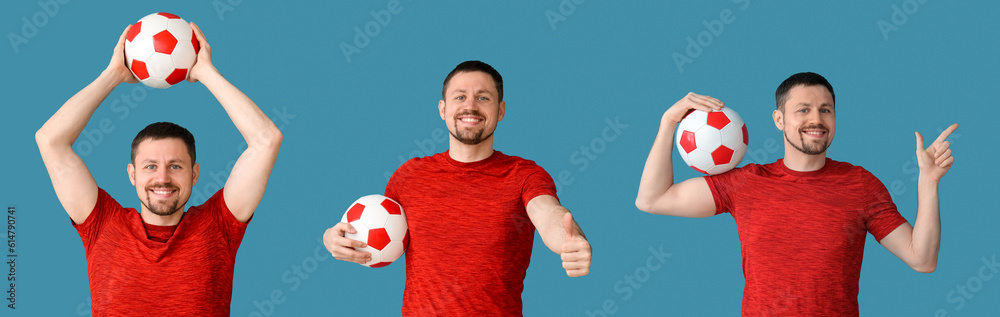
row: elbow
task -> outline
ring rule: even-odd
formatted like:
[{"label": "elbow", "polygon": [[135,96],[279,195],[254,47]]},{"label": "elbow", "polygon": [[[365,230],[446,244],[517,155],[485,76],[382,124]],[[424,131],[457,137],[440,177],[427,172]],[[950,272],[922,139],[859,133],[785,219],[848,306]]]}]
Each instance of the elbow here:
[{"label": "elbow", "polygon": [[52,139],[48,132],[43,127],[36,131],[35,135],[35,139],[36,143],[40,148],[44,146],[49,145],[52,143]]},{"label": "elbow", "polygon": [[272,125],[270,128],[262,130],[258,135],[254,143],[262,148],[275,149],[279,149],[283,139],[283,135],[281,131],[276,127]]},{"label": "elbow", "polygon": [[36,144],[41,145],[41,144],[45,138],[45,136],[42,129],[38,129],[34,135],[34,136],[36,143]]},{"label": "elbow", "polygon": [[274,128],[272,134],[271,132],[271,137],[268,143],[269,146],[275,148],[280,148],[280,146],[283,141],[283,134],[279,129],[275,128]]},{"label": "elbow", "polygon": [[918,261],[914,263],[908,263],[909,266],[914,270],[921,273],[933,273],[936,269],[937,261],[936,256],[935,258],[925,259]]},{"label": "elbow", "polygon": [[672,210],[672,205],[668,206],[661,201],[661,203],[653,199],[644,197],[637,197],[635,204],[638,209],[646,213],[660,215],[673,215]]},{"label": "elbow", "polygon": [[645,212],[649,213],[651,209],[652,205],[652,204],[649,200],[644,198],[640,196],[636,198],[635,204],[638,209],[644,212]]},{"label": "elbow", "polygon": [[935,271],[936,269],[936,263],[928,263],[930,264],[916,265],[911,265],[911,268],[916,271],[922,273],[931,273]]}]

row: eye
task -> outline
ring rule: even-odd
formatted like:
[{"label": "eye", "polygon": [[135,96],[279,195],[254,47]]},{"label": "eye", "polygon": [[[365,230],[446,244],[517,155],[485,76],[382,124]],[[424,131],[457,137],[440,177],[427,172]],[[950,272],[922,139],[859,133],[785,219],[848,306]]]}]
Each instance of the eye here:
[{"label": "eye", "polygon": [[182,168],[180,165],[173,164],[175,165],[170,165],[170,167],[169,168],[173,170],[178,170]]},{"label": "eye", "polygon": [[797,111],[798,112],[803,113],[808,112],[808,108],[802,108]]},{"label": "eye", "polygon": [[482,96],[478,98],[476,99],[480,101],[485,101],[489,100],[489,98],[485,96]]},{"label": "eye", "polygon": [[456,96],[455,99],[458,100],[465,100],[466,97],[464,96]]},{"label": "eye", "polygon": [[152,170],[156,168],[156,166],[152,164],[148,165],[147,165],[142,168],[149,170]]},{"label": "eye", "polygon": [[832,110],[830,109],[821,109],[821,113],[832,113]]}]

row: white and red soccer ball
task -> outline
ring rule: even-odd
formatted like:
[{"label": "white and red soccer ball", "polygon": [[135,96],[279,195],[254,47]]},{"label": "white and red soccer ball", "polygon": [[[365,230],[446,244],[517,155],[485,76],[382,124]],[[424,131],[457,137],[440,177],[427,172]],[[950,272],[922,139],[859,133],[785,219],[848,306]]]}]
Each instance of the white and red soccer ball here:
[{"label": "white and red soccer ball", "polygon": [[186,79],[190,68],[194,65],[200,46],[188,22],[176,15],[162,12],[145,16],[133,25],[126,36],[125,51],[126,64],[132,73],[139,81],[148,86],[158,88],[167,88]]},{"label": "white and red soccer ball", "polygon": [[702,173],[712,175],[720,174],[735,168],[743,158],[746,152],[749,138],[746,125],[739,115],[729,107],[725,107],[718,111],[706,112],[699,110],[692,111],[682,119],[677,128],[676,135],[676,145],[680,155],[687,165]]},{"label": "white and red soccer ball", "polygon": [[356,234],[346,233],[347,238],[364,242],[368,245],[358,251],[366,251],[371,253],[371,261],[362,265],[375,268],[389,265],[403,254],[408,246],[408,228],[404,211],[400,205],[393,200],[381,195],[369,195],[357,199],[345,213],[341,221],[351,224],[357,232]]}]

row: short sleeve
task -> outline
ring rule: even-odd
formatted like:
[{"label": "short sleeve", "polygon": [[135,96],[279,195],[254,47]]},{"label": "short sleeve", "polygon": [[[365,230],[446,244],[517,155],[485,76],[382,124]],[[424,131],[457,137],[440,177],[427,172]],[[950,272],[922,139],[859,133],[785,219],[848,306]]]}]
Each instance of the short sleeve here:
[{"label": "short sleeve", "polygon": [[558,199],[554,182],[550,175],[542,168],[530,161],[525,167],[525,172],[527,175],[524,179],[521,196],[523,204],[526,208],[531,199],[543,195],[550,195]]},{"label": "short sleeve", "polygon": [[412,161],[413,160],[406,162],[396,170],[390,178],[387,184],[385,189],[384,196],[394,200],[400,204],[405,204],[400,200],[402,185],[406,174]]},{"label": "short sleeve", "polygon": [[759,166],[755,164],[750,164],[741,168],[737,168],[725,173],[715,175],[703,176],[711,191],[716,208],[716,214],[727,213],[732,213],[734,210],[733,200],[733,195],[738,192],[738,185],[744,183],[748,173],[753,169]]},{"label": "short sleeve", "polygon": [[873,175],[866,172],[866,177],[863,178],[863,187],[869,194],[865,206],[865,223],[867,229],[877,241],[880,241],[886,236],[901,225],[907,222],[898,211],[896,206],[893,202],[889,193],[883,184]]},{"label": "short sleeve", "polygon": [[73,223],[71,218],[71,223],[78,232],[81,238],[85,248],[88,251],[93,242],[97,239],[102,229],[110,223],[116,212],[124,210],[122,206],[108,194],[105,190],[98,188],[98,196],[94,208],[85,220],[79,224]]},{"label": "short sleeve", "polygon": [[238,249],[244,235],[247,227],[252,218],[248,219],[247,223],[243,223],[236,218],[228,208],[224,195],[224,188],[220,189],[204,203],[198,206],[192,207],[188,210],[188,213],[196,212],[201,213],[206,213],[220,229],[226,240],[231,251],[235,253]]}]

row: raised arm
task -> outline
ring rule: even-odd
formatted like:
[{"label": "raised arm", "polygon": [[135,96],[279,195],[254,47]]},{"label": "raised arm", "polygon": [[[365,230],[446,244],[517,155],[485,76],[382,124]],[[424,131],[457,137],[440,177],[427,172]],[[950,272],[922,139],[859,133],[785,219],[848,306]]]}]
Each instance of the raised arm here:
[{"label": "raised arm", "polygon": [[118,85],[124,82],[134,83],[138,82],[127,69],[124,58],[124,41],[131,24],[123,31],[115,48],[110,63],[98,78],[68,100],[35,134],[36,142],[54,188],[56,195],[73,222],[78,224],[85,221],[96,204],[98,187],[89,170],[80,157],[73,151],[72,146],[97,108]]},{"label": "raised arm", "polygon": [[637,208],[648,213],[687,217],[708,217],[714,215],[716,209],[711,191],[703,177],[694,178],[675,184],[673,178],[672,154],[674,135],[678,124],[689,111],[696,110],[709,111],[721,109],[725,104],[719,100],[708,96],[688,93],[685,97],[678,101],[662,115],[660,127],[646,162],[641,178],[636,203]]},{"label": "raised arm", "polygon": [[276,160],[282,140],[282,133],[251,99],[224,78],[213,65],[211,59],[211,49],[201,30],[192,21],[191,25],[200,44],[201,49],[198,55],[196,63],[192,68],[188,78],[192,82],[202,82],[223,107],[249,146],[240,156],[235,164],[225,185],[224,194],[227,206],[237,219],[242,222],[247,222],[262,199],[270,173]]},{"label": "raised arm", "polygon": [[545,245],[554,252],[560,255],[563,262],[563,266],[568,276],[575,277],[586,275],[590,272],[592,249],[578,224],[573,220],[569,210],[562,206],[555,197],[548,195],[541,195],[529,200],[526,209],[530,220],[538,231]]},{"label": "raised arm", "polygon": [[916,131],[917,156],[919,169],[918,184],[918,203],[917,216],[913,226],[905,223],[894,230],[880,241],[885,248],[902,260],[913,269],[919,272],[928,273],[932,272],[936,269],[940,240],[940,224],[938,187],[940,180],[952,166],[954,159],[947,137],[958,127],[957,123],[952,125],[941,134],[930,146],[925,149],[922,135]]}]

